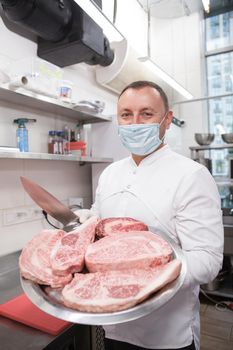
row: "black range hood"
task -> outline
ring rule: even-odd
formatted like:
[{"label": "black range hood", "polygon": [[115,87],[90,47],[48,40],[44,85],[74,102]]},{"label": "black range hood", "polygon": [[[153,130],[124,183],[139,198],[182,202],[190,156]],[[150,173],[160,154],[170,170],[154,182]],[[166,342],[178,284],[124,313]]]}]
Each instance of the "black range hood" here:
[{"label": "black range hood", "polygon": [[[99,64],[103,66],[111,65],[114,57],[114,54],[110,47],[108,39],[104,35],[102,29],[72,0],[0,0],[0,13],[3,20],[8,29],[33,41],[37,42],[38,46],[37,53],[39,57],[48,61],[60,67],[64,67],[83,62],[92,65]],[[100,6],[102,1],[98,0]]]}]

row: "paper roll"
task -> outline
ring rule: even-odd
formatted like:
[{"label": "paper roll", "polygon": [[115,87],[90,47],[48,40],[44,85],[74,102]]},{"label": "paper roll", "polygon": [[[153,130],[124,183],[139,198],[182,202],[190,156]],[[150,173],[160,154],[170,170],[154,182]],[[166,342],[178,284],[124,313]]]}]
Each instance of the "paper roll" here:
[{"label": "paper roll", "polygon": [[28,84],[28,80],[27,77],[23,76],[18,76],[20,77],[17,77],[9,82],[9,89],[13,90],[17,89],[21,87],[22,87],[26,88],[24,87]]},{"label": "paper roll", "polygon": [[31,79],[25,76],[20,76],[18,77],[17,77],[9,83],[9,89],[14,90],[19,89],[17,88],[22,88],[33,93],[39,94],[54,98],[58,98],[57,97],[56,93],[49,92],[46,88],[44,88],[40,81],[36,80],[35,78],[31,78]]}]

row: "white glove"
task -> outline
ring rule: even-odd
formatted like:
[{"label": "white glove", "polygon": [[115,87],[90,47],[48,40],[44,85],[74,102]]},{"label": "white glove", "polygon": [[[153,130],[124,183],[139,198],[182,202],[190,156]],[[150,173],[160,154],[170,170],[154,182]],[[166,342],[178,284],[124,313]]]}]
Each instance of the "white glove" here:
[{"label": "white glove", "polygon": [[74,214],[78,216],[79,218],[80,223],[84,223],[87,220],[92,216],[94,216],[94,214],[91,210],[87,209],[78,209],[80,210],[76,210],[75,209]]}]

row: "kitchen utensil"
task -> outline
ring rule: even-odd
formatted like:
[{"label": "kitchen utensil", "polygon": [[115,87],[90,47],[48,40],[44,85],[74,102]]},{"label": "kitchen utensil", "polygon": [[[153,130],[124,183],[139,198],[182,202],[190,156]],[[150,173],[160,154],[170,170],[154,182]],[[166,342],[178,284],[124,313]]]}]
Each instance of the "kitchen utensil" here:
[{"label": "kitchen utensil", "polygon": [[226,143],[230,144],[233,143],[233,133],[224,133],[226,134],[221,134],[222,140]]},{"label": "kitchen utensil", "polygon": [[104,109],[105,105],[105,103],[101,101],[95,100],[97,101],[89,101],[83,100],[81,101],[80,101],[76,104],[73,107],[73,108],[82,112],[91,113],[102,113]]},{"label": "kitchen utensil", "polygon": [[198,144],[202,146],[203,145],[210,145],[211,143],[214,139],[215,135],[211,133],[195,133],[195,139]]},{"label": "kitchen utensil", "polygon": [[[63,305],[61,297],[61,291],[49,287],[43,286],[21,277],[21,284],[24,291],[31,301],[41,309],[51,315],[70,322],[89,325],[98,325],[115,324],[129,321],[137,319],[146,315],[157,309],[169,301],[178,291],[181,287],[184,281],[187,269],[186,260],[184,254],[179,246],[167,235],[163,233],[164,234],[159,234],[171,245],[173,252],[173,257],[181,261],[182,265],[181,272],[177,279],[170,283],[141,303],[131,308],[119,312],[103,313],[92,313],[76,311]],[[149,227],[150,231],[155,232],[157,231],[154,227]]]},{"label": "kitchen utensil", "polygon": [[9,318],[26,325],[40,330],[49,334],[56,335],[63,331],[66,328],[72,324],[68,322],[61,320],[42,311],[36,306],[31,302],[25,294],[22,294],[10,300],[5,303],[0,305],[0,315]]},{"label": "kitchen utensil", "polygon": [[23,186],[26,191],[36,204],[37,204],[48,214],[60,222],[65,226],[64,230],[69,231],[79,224],[79,219],[77,215],[67,207],[51,194],[37,184],[28,179],[24,177],[20,177]]}]

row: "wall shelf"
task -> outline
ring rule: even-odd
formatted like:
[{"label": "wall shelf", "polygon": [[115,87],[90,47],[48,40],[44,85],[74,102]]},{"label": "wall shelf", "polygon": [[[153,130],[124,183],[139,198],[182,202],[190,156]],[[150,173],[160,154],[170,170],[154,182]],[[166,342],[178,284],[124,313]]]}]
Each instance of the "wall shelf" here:
[{"label": "wall shelf", "polygon": [[92,157],[87,156],[83,157],[75,155],[66,155],[52,154],[44,153],[22,152],[7,152],[1,151],[0,154],[0,159],[17,159],[38,160],[49,160],[70,161],[74,161],[82,163],[80,164],[87,163],[92,163],[90,164],[99,163],[109,163],[113,162],[113,158]]},{"label": "wall shelf", "polygon": [[26,107],[31,109],[35,109],[40,111],[52,113],[60,116],[64,116],[77,121],[80,121],[84,124],[94,123],[101,122],[109,122],[113,119],[109,116],[102,115],[98,113],[93,113],[82,112],[75,109],[75,104],[62,102],[57,99],[37,94],[27,91],[13,91],[7,88],[0,87],[0,100],[10,104],[11,106],[16,104],[17,108],[20,106]]},{"label": "wall shelf", "polygon": [[191,158],[194,159],[199,159],[199,151],[203,151],[207,150],[211,151],[212,150],[220,150],[229,149],[233,149],[233,144],[228,144],[224,143],[224,144],[219,145],[215,145],[197,146],[193,146],[189,147],[189,148],[191,152]]},{"label": "wall shelf", "polygon": [[221,145],[214,145],[210,146],[212,145],[200,146],[193,146],[189,147],[191,151],[195,151],[210,150],[217,150],[228,149],[233,148],[233,144],[225,144]]}]

